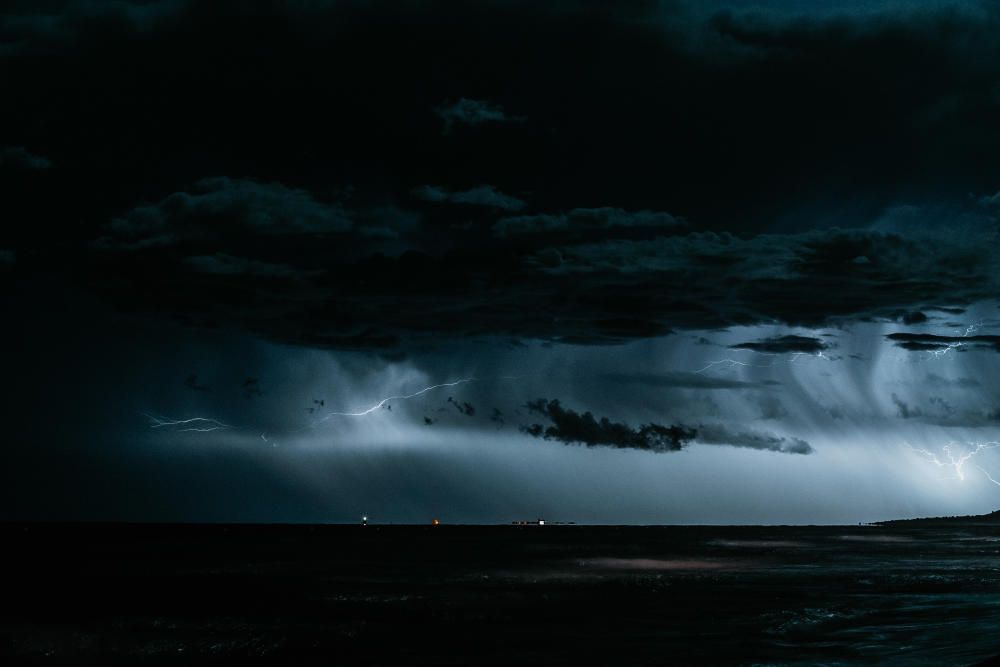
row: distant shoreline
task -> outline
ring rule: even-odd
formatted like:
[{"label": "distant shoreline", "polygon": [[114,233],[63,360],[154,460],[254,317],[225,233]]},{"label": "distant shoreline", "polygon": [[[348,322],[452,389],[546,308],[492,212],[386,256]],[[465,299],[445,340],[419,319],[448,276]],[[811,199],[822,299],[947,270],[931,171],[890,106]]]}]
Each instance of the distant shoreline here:
[{"label": "distant shoreline", "polygon": [[924,526],[929,525],[961,525],[965,524],[982,525],[990,525],[995,524],[1000,525],[1000,509],[990,513],[981,515],[972,515],[937,517],[927,517],[908,519],[898,519],[878,522],[872,525],[886,527],[916,525]]},{"label": "distant shoreline", "polygon": [[343,528],[376,529],[390,528],[441,530],[452,528],[484,529],[499,528],[518,530],[558,531],[562,529],[639,529],[662,528],[707,529],[799,528],[856,528],[860,526],[877,528],[938,525],[1000,525],[1000,510],[986,514],[911,518],[858,523],[828,524],[599,524],[568,522],[547,522],[541,525],[533,522],[493,523],[370,523],[366,524],[343,522],[317,523],[267,522],[198,522],[154,521],[76,520],[0,520],[0,531],[39,529],[44,530],[63,529],[132,530],[193,530],[201,532],[225,531],[244,532],[263,529],[268,530],[311,531]]}]

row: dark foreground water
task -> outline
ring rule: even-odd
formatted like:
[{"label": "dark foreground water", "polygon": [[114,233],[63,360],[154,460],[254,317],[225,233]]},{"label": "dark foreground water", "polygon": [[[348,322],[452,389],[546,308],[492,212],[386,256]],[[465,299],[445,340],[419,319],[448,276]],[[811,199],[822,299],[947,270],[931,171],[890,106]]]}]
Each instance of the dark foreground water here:
[{"label": "dark foreground water", "polygon": [[973,664],[1000,654],[1000,526],[967,525],[939,527],[459,527],[2,525],[3,568],[0,597],[0,661],[75,664],[445,664],[711,664],[730,665]]}]

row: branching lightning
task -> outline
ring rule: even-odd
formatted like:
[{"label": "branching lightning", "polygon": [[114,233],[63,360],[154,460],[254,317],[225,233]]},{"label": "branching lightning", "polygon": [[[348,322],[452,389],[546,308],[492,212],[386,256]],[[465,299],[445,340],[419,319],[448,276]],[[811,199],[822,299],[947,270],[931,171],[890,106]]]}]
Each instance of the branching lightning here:
[{"label": "branching lightning", "polygon": [[[151,429],[164,429],[174,432],[189,432],[206,433],[237,428],[213,418],[203,417],[195,417],[183,419],[172,419],[145,413],[141,413],[149,420]],[[452,387],[475,381],[476,378],[471,377],[428,386],[412,393],[389,396],[381,399],[369,407],[359,411],[330,411],[305,428],[310,428],[327,421],[334,417],[360,417],[369,415],[384,407],[391,408],[390,401],[412,399],[437,389]],[[261,441],[276,448],[278,444],[265,433],[259,433]],[[502,376],[502,379],[515,379],[519,376]]]},{"label": "branching lightning", "polygon": [[945,344],[941,349],[932,350],[928,350],[931,358],[940,358],[945,356],[950,352],[967,344],[966,343],[960,342],[950,342]]},{"label": "branching lightning", "polygon": [[174,432],[209,432],[233,428],[231,426],[212,418],[196,417],[185,419],[170,419],[147,414],[143,413],[150,421],[150,429],[170,428]]},{"label": "branching lightning", "polygon": [[368,415],[378,410],[393,400],[406,400],[414,398],[436,389],[448,387],[452,387],[475,381],[475,378],[467,378],[458,380],[429,386],[410,394],[389,396],[380,400],[368,408],[357,412],[329,412],[312,424],[317,425],[337,416],[350,417],[359,417]]},{"label": "branching lightning", "polygon": [[[969,449],[957,454],[954,449],[958,443],[950,442],[942,447],[941,451],[947,460],[943,460],[936,454],[926,449],[917,448],[906,443],[911,450],[923,456],[931,463],[940,468],[951,468],[954,472],[954,477],[961,481],[965,480],[964,468],[966,463],[983,451],[1000,447],[1000,442],[995,441],[968,443]],[[991,482],[1000,486],[1000,482],[995,480],[982,468],[976,464],[972,464],[983,472]]]},{"label": "branching lightning", "polygon": [[986,476],[989,481],[998,486],[1000,486],[1000,482],[993,478],[985,469],[978,465],[975,466]]},{"label": "branching lightning", "polygon": [[[702,374],[711,369],[717,366],[724,366],[726,370],[731,370],[737,367],[766,368],[771,368],[777,365],[783,361],[780,354],[764,352],[747,349],[738,349],[737,352],[750,353],[763,356],[775,357],[770,363],[764,364],[756,364],[745,361],[729,358],[712,361],[702,368],[693,372],[697,374]],[[822,350],[815,353],[801,352],[794,352],[788,360],[789,364],[797,362],[801,357],[816,358],[828,361],[833,361]]]},{"label": "branching lightning", "polygon": [[719,365],[725,365],[727,370],[738,366],[749,367],[767,367],[771,365],[758,366],[737,360],[726,358],[728,359],[715,360],[710,362],[702,368],[694,371],[697,374],[701,374]]},{"label": "branching lightning", "polygon": [[962,335],[963,337],[967,337],[977,332],[984,324],[983,320],[977,323],[970,324]]},{"label": "branching lightning", "polygon": [[[929,350],[930,358],[940,358],[945,356],[950,352],[966,345],[968,343],[960,342],[950,342],[945,344],[941,349]],[[981,321],[967,326],[965,331],[959,335],[964,338],[971,336],[984,326],[984,322]]]}]

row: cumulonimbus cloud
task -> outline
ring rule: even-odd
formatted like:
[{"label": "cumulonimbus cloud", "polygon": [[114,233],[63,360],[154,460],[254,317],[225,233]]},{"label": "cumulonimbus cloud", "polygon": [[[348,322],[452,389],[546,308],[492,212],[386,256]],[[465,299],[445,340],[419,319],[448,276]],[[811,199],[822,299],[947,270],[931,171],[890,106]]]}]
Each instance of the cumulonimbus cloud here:
[{"label": "cumulonimbus cloud", "polygon": [[[976,158],[1000,154],[991,114],[1000,73],[1000,12],[985,4],[894,3],[865,12],[809,8],[740,10],[690,1],[617,3],[613,10],[578,2],[557,3],[543,11],[527,1],[489,0],[460,7],[434,0],[387,9],[378,3],[279,3],[249,11],[230,1],[205,10],[187,2],[98,3],[69,0],[56,11],[28,8],[0,18],[2,66],[11,73],[4,127],[13,128],[5,141],[51,159],[58,168],[18,170],[17,179],[36,186],[10,188],[2,218],[39,220],[53,231],[2,242],[39,268],[75,262],[74,275],[130,308],[148,307],[192,322],[241,328],[269,339],[314,346],[384,349],[452,338],[486,337],[613,345],[677,331],[769,323],[812,326],[917,313],[993,297],[1000,286],[995,249],[1000,161]],[[105,61],[125,58],[149,72],[179,53],[189,95],[175,95],[155,76],[138,80]],[[313,85],[359,52],[398,54],[400,25],[421,25],[399,57],[367,58],[339,75],[335,93]],[[88,123],[80,123],[78,107],[57,104],[52,91],[74,89],[76,68],[90,72]],[[891,209],[950,224],[886,229],[869,226]],[[933,216],[897,193],[924,191],[927,183],[943,184],[926,198],[958,207]],[[453,206],[402,207],[426,183]],[[622,82],[642,71],[643,104],[621,103]],[[589,35],[607,35],[616,45],[596,67]],[[246,47],[239,63],[216,58],[221,44]],[[125,89],[150,103],[137,115],[117,95]],[[235,9],[243,16],[223,36],[215,28]],[[557,52],[581,66],[522,55]],[[212,117],[192,123],[191,97]],[[934,62],[917,82],[913,62]],[[810,182],[807,192],[791,195],[789,184]],[[177,25],[191,26],[180,49]],[[971,219],[959,235],[950,222]],[[787,233],[766,233],[778,219]],[[911,340],[909,348],[941,343]],[[63,178],[65,157],[74,177]]]},{"label": "cumulonimbus cloud", "polygon": [[547,418],[553,423],[548,427],[535,423],[521,429],[534,437],[556,440],[564,443],[646,450],[658,452],[678,451],[696,435],[694,431],[678,425],[667,426],[651,423],[635,428],[619,422],[614,422],[605,417],[598,419],[589,412],[580,413],[564,407],[559,400],[538,399],[527,403],[526,407],[531,411]]}]

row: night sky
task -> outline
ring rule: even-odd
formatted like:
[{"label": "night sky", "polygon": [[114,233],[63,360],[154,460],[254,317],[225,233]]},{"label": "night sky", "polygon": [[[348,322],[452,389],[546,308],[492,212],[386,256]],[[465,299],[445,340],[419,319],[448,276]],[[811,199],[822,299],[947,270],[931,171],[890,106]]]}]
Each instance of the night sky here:
[{"label": "night sky", "polygon": [[4,390],[0,519],[316,522],[504,522],[537,518],[584,523],[833,523],[986,512],[1000,508],[1000,227],[1000,11],[995,2],[736,0],[637,2],[239,2],[12,0],[0,12],[0,280]]}]

